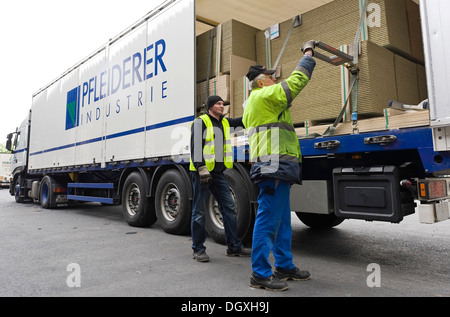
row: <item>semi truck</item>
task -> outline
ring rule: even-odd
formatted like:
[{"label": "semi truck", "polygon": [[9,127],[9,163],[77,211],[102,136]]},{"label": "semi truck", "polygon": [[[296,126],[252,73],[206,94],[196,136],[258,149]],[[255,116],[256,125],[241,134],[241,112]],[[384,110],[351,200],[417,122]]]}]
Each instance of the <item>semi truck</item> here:
[{"label": "semi truck", "polygon": [[12,154],[8,153],[0,153],[0,187],[4,187],[9,188],[10,184],[12,178],[11,171],[12,160],[13,158]]},{"label": "semi truck", "polygon": [[[190,229],[192,187],[189,172],[191,123],[199,114],[196,104],[196,4],[194,0],[167,0],[92,54],[33,95],[31,110],[17,130],[7,136],[7,147],[14,154],[10,192],[17,203],[32,201],[46,208],[57,208],[61,205],[75,205],[84,202],[96,202],[106,206],[121,205],[125,219],[130,226],[146,227],[158,222],[163,230],[172,234],[187,234]],[[445,0],[421,0],[420,5],[429,97],[430,122],[427,126],[362,132],[354,129],[348,134],[299,138],[303,159],[303,184],[291,187],[291,208],[302,222],[312,228],[332,228],[346,219],[355,219],[399,223],[408,215],[419,212],[424,222],[434,222],[448,217],[450,153],[450,87],[449,42],[444,40],[450,29],[450,24],[442,12],[449,12],[450,4]],[[250,240],[257,209],[258,188],[249,177],[251,162],[245,133],[235,135],[241,142],[234,142],[235,167],[225,172],[236,207],[239,235],[244,240]],[[225,243],[223,224],[215,199],[211,196],[206,224],[208,235],[218,243]]]}]

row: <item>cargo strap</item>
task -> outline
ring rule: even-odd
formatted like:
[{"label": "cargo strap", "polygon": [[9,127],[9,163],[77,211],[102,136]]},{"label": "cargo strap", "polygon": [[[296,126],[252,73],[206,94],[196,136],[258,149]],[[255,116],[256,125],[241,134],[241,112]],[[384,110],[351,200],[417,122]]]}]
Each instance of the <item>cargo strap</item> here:
[{"label": "cargo strap", "polygon": [[328,136],[333,135],[337,126],[341,121],[347,109],[347,105],[349,101],[351,95],[353,92],[352,115],[352,119],[354,122],[354,129],[356,128],[357,112],[357,102],[359,71],[356,67],[355,69],[351,70],[352,74],[352,77],[348,96],[347,96],[343,107],[340,113],[333,124],[333,125],[329,126],[325,132],[324,132],[323,136]]},{"label": "cargo strap", "polygon": [[[305,139],[314,138],[322,136],[329,136],[333,135],[337,126],[341,121],[347,109],[347,107],[350,97],[353,91],[353,106],[354,108],[357,104],[355,100],[357,98],[358,76],[358,72],[355,68],[355,72],[352,76],[349,92],[347,97],[346,98],[344,105],[340,113],[333,124],[333,125],[329,126],[326,131],[322,135],[317,133],[310,134],[306,133],[308,134],[300,139]],[[352,121],[353,119],[353,115],[356,111],[356,109],[352,109]]]},{"label": "cargo strap", "polygon": [[[301,18],[299,14],[292,19],[292,24],[280,52],[274,65],[271,69],[272,69],[276,70],[282,57],[293,31],[293,29],[301,24]],[[267,29],[266,30],[266,63],[268,68],[270,68],[271,62],[271,57],[270,36],[270,28],[269,28]]]},{"label": "cargo strap", "polygon": [[214,82],[214,90],[213,94],[216,95],[217,93],[217,78],[219,77],[221,68],[221,56],[222,46],[221,48],[222,42],[222,24],[217,25],[217,30],[216,37],[217,35],[216,48],[216,76]]},{"label": "cargo strap", "polygon": [[[300,14],[292,19],[292,24],[276,61],[272,69],[276,70],[285,50],[285,49],[295,27],[301,25],[301,21]],[[279,114],[278,119],[279,121],[284,112],[292,106],[292,97],[290,89],[286,81],[283,81],[281,84],[286,94],[287,100],[287,107]],[[270,51],[270,33],[268,37],[266,40],[266,49],[268,55]],[[269,60],[269,54],[268,57],[268,65],[270,65],[271,60],[270,62],[271,57],[271,55]],[[276,72],[275,72],[273,76],[276,76]]]},{"label": "cargo strap", "polygon": [[[360,0],[363,1],[361,8],[361,13],[359,22],[353,46],[353,60],[348,66],[349,70],[351,74],[351,80],[349,92],[347,96],[344,104],[342,109],[340,113],[332,125],[328,127],[322,136],[329,136],[333,135],[338,125],[341,121],[346,111],[349,100],[351,95],[353,94],[352,109],[352,113],[351,117],[353,130],[353,134],[360,133],[357,126],[358,112],[358,95],[359,69],[356,65],[358,64],[359,52],[359,45],[360,41],[361,33],[363,29],[366,18],[366,14],[369,0]],[[314,134],[306,135],[303,139],[309,138],[313,138],[318,137],[322,135],[316,133]],[[331,58],[328,62],[333,64]]]},{"label": "cargo strap", "polygon": [[213,53],[214,39],[216,36],[216,52],[215,79],[213,83],[214,85],[213,95],[217,95],[217,78],[220,74],[221,58],[221,54],[222,30],[222,26],[221,24],[216,27],[210,30],[210,41],[209,48],[208,63],[206,83],[206,98],[203,105],[206,105],[206,102],[209,96],[209,83],[211,76],[210,72],[211,68]]},{"label": "cargo strap", "polygon": [[209,47],[208,64],[206,80],[206,97],[204,101],[204,107],[206,107],[206,103],[209,96],[209,87],[210,73],[211,63],[213,52],[213,46],[216,29],[211,29],[210,32],[210,43]]},{"label": "cargo strap", "polygon": [[277,59],[272,69],[276,70],[276,69],[278,66],[286,47],[289,40],[295,27],[300,25],[301,21],[300,16],[298,15],[292,19],[292,24],[290,29],[288,33],[284,43],[279,54]]}]

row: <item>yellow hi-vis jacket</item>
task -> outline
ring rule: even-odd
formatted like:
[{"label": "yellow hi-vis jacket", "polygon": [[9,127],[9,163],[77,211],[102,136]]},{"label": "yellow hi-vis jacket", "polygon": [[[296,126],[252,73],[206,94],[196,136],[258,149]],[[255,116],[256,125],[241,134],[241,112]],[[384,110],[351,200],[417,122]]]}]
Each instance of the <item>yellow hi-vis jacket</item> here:
[{"label": "yellow hi-vis jacket", "polygon": [[243,117],[243,122],[248,134],[250,150],[250,159],[253,163],[250,173],[251,178],[257,182],[267,178],[275,178],[295,183],[301,183],[301,152],[298,138],[295,131],[289,109],[293,100],[308,83],[315,65],[315,60],[305,55],[289,78],[280,83],[253,90],[246,104]]},{"label": "yellow hi-vis jacket", "polygon": [[[215,138],[213,125],[210,118],[207,114],[205,114],[199,117],[204,121],[206,127],[206,131],[205,144],[203,148],[203,157],[207,168],[210,172],[214,170],[215,165],[216,161],[215,150]],[[223,158],[225,167],[229,169],[233,169],[233,152],[231,142],[230,126],[228,121],[225,117],[221,120],[223,127],[224,138],[223,143]],[[190,171],[197,171],[193,163],[191,154],[190,165]]]}]

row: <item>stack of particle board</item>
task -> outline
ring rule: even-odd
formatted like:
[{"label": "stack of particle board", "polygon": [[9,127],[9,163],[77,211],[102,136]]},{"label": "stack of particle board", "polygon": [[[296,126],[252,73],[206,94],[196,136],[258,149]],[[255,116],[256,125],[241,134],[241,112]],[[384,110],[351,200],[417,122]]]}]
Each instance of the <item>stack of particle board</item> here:
[{"label": "stack of particle board", "polygon": [[[212,33],[209,31],[197,36],[197,93],[196,108],[198,113],[202,110],[202,106],[209,95],[219,95],[227,103],[232,102],[232,90],[230,82],[230,73],[232,73],[232,67],[233,61],[238,62],[233,66],[235,74],[238,69],[237,73],[241,76],[247,73],[248,67],[242,68],[240,59],[252,61],[256,61],[256,34],[260,30],[235,20],[230,20],[213,29]],[[209,93],[206,92],[206,81],[209,74]],[[208,64],[211,66],[208,75]],[[211,34],[213,34],[213,39],[211,42]],[[209,55],[212,48],[212,55]],[[220,54],[216,54],[219,49]]]},{"label": "stack of particle board", "polygon": [[197,84],[197,109],[200,109],[207,99],[209,97],[207,96],[216,95],[220,96],[227,104],[230,100],[230,75],[222,75],[209,80],[209,93],[206,92],[206,81]]},{"label": "stack of particle board", "polygon": [[[413,80],[417,84],[417,77],[408,77],[410,68],[408,63],[401,58],[400,61],[405,62],[406,66],[396,71],[394,53],[369,41],[363,41],[361,49],[362,53],[359,61],[360,73],[358,95],[358,113],[364,116],[373,116],[381,113],[391,99],[397,100],[397,78],[405,80],[405,87],[401,91],[407,94],[407,90]],[[311,80],[307,86],[295,100],[290,110],[294,123],[301,123],[306,120],[331,120],[337,116],[342,108],[341,79],[341,69],[323,62],[318,61]],[[282,65],[283,70],[282,77],[278,80],[283,80],[288,77],[299,62],[295,60]],[[242,94],[234,91],[234,104],[241,108],[244,99]],[[234,82],[234,87],[243,87],[243,78]],[[418,92],[416,87],[413,92]],[[235,109],[235,114],[240,112]]]},{"label": "stack of particle board", "polygon": [[[417,63],[421,58],[417,33],[410,37],[411,26],[419,24],[417,12],[418,6],[410,0],[370,0],[368,18],[370,26],[368,30],[368,40],[362,42],[359,64],[360,71],[358,109],[359,117],[368,117],[381,115],[389,100],[393,99],[407,103],[416,104],[426,98],[426,84],[423,66]],[[300,47],[303,42],[313,39],[321,41],[338,48],[353,43],[359,19],[359,0],[337,0],[302,15],[302,25],[294,29],[280,62],[282,69],[280,80],[287,78],[295,68],[301,56]],[[311,82],[294,101],[291,111],[294,123],[301,124],[306,120],[319,121],[330,121],[337,117],[342,107],[344,92],[348,88],[342,78],[341,67],[334,66],[318,60]],[[292,23],[291,19],[280,24],[280,37],[270,41],[272,65],[280,52]],[[232,102],[235,116],[242,114],[243,92],[243,78],[233,81],[233,87],[239,87],[232,94]],[[267,65],[267,40],[263,30],[256,34],[257,63]],[[411,50],[414,45],[415,51]]]},{"label": "stack of particle board", "polygon": [[420,62],[424,62],[424,56],[422,34],[420,20],[420,12],[418,4],[412,1],[406,1],[406,8],[408,20],[408,25],[410,38],[411,52],[412,58]]},{"label": "stack of particle board", "polygon": [[[209,60],[209,55],[211,44],[210,36],[212,32],[205,32],[197,37],[197,82],[201,82],[207,79],[208,64],[210,64],[209,78],[213,78],[222,74],[229,74],[231,65],[230,60],[232,55],[238,56],[252,60],[256,60],[256,52],[255,35],[260,30],[235,20],[225,22],[215,29],[215,36],[212,42],[212,51],[211,60]],[[220,55],[216,54],[218,46],[220,49]]]},{"label": "stack of particle board", "polygon": [[[381,115],[391,99],[406,103],[416,104],[427,98],[427,91],[421,37],[418,5],[411,0],[370,0],[368,11],[368,29],[362,38],[359,60],[360,74],[358,96],[358,110],[359,118],[368,118]],[[198,96],[197,106],[204,102],[209,48],[212,47],[213,53],[211,59],[210,77],[214,81],[216,75],[230,74],[226,92],[216,91],[219,95],[226,95],[231,104],[230,116],[237,117],[242,116],[246,90],[246,81],[244,77],[249,65],[237,67],[232,65],[233,56],[237,56],[243,60],[271,67],[278,56],[292,23],[292,19],[279,23],[280,36],[272,40],[266,40],[265,30],[259,30],[234,20],[226,22],[216,29],[220,31],[214,38],[211,46],[209,31],[197,37],[197,66]],[[346,49],[348,44],[353,43],[360,16],[360,7],[363,0],[336,0],[302,15],[302,24],[294,29],[279,64],[281,68],[281,76],[278,81],[286,79],[295,68],[302,55],[299,48],[303,42],[314,39],[318,40],[337,48]],[[308,85],[294,101],[291,110],[294,124],[301,125],[306,121],[315,122],[333,122],[341,110],[345,95],[348,91],[348,78],[344,80],[343,67],[337,67],[318,60],[312,79]],[[351,112],[347,111],[344,120],[349,120]],[[213,94],[211,83],[209,95]],[[271,62],[266,55],[270,52]],[[220,49],[219,56],[216,49]]]},{"label": "stack of particle board", "polygon": [[[302,24],[294,30],[281,60],[281,64],[299,58],[300,54],[299,50],[302,43],[309,40],[319,40],[334,47],[355,42],[354,41],[360,16],[360,7],[361,0],[336,0],[303,14],[302,15]],[[368,34],[363,34],[362,41],[367,39],[376,44],[403,55],[411,56],[411,38],[416,43],[420,36],[410,36],[410,25],[420,25],[420,21],[413,8],[419,7],[410,0],[371,0],[369,4],[368,21]],[[280,52],[292,23],[292,19],[280,23],[280,36],[270,42],[272,59],[272,64]],[[258,32],[256,40],[257,50],[257,61],[265,65],[267,64],[266,47],[266,38],[263,30]],[[421,44],[414,44],[416,50]],[[411,12],[409,17],[407,12]]]}]

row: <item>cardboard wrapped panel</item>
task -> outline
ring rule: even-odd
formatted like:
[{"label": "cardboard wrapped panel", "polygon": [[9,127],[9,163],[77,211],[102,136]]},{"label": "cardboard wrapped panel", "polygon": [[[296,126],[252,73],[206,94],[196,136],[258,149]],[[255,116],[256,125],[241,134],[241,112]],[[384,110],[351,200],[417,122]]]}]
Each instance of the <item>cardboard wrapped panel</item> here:
[{"label": "cardboard wrapped panel", "polygon": [[[293,122],[296,124],[302,123],[307,120],[330,120],[338,115],[341,109],[341,91],[340,86],[341,84],[340,71],[338,67],[328,67],[323,63],[318,63],[316,68],[310,81],[300,94],[294,101],[290,110]],[[286,65],[283,70],[283,75],[288,76],[291,74],[287,70],[294,70],[298,63],[291,63],[290,65]]]},{"label": "cardboard wrapped panel", "polygon": [[209,91],[207,94],[206,87],[206,81],[201,82],[197,84],[197,100],[196,104],[198,109],[200,109],[210,95],[218,95],[223,99],[226,104],[230,102],[230,75],[222,75],[209,80]]},{"label": "cardboard wrapped panel", "polygon": [[419,100],[422,101],[428,98],[428,92],[425,67],[423,65],[417,64],[418,82]]},{"label": "cardboard wrapped panel", "polygon": [[[230,99],[230,117],[238,117],[242,116],[242,112],[243,110],[242,105],[246,97],[245,92],[248,89],[244,89],[244,76],[248,73],[249,67],[256,64],[255,60],[251,60],[244,58],[232,54],[231,59],[230,84],[231,88]],[[236,85],[236,80],[241,79],[240,84]],[[249,84],[247,78],[245,84]],[[237,113],[234,113],[234,109],[237,109]],[[235,100],[235,95],[239,98]]]},{"label": "cardboard wrapped panel", "polygon": [[[378,9],[377,4],[381,10],[380,15],[380,23],[379,27],[376,23],[371,27],[369,27],[369,35],[368,39],[376,44],[387,48],[397,53],[411,55],[411,47],[409,34],[408,19],[407,17],[405,0],[372,0],[370,4],[374,5],[373,13],[369,13],[368,18],[376,19],[378,15]],[[416,23],[420,23],[419,19]],[[409,2],[412,0],[406,0]]]},{"label": "cardboard wrapped panel", "polygon": [[413,62],[406,59],[398,55],[395,55],[395,69],[397,89],[397,95],[398,101],[408,104],[417,104],[420,102],[419,97],[418,74],[417,71],[417,65]]},{"label": "cardboard wrapped panel", "polygon": [[[212,42],[212,53],[209,74],[211,79],[212,78],[222,74],[229,74],[231,65],[230,61],[231,55],[235,55],[241,57],[252,60],[256,60],[256,48],[255,39],[256,33],[260,30],[235,20],[231,20],[221,24],[221,34],[216,34]],[[211,32],[209,31],[197,36],[197,82],[207,80],[209,55],[211,44]],[[220,49],[219,56],[217,53],[218,39],[220,42]],[[217,74],[217,68],[219,68],[219,74]],[[220,28],[215,28],[216,32]]]},{"label": "cardboard wrapped panel", "polygon": [[243,104],[245,100],[244,96],[245,96],[244,90],[245,92],[246,87],[243,86],[245,85],[243,76],[233,81],[233,92],[232,97],[233,117],[242,117],[244,111]]},{"label": "cardboard wrapped panel", "polygon": [[[208,31],[196,37],[196,56],[197,78],[197,82],[205,81],[207,77],[208,67],[208,63],[210,56],[210,48],[211,50],[211,59],[213,62],[216,58],[217,43],[217,39],[214,35],[211,42],[211,34],[215,34]],[[215,77],[215,66],[211,62],[210,75],[209,73],[210,78]]]},{"label": "cardboard wrapped panel", "polygon": [[409,34],[410,36],[411,54],[413,58],[417,59],[417,61],[423,63],[424,61],[423,41],[420,20],[420,10],[418,4],[410,0],[406,0],[406,9],[408,21]]},{"label": "cardboard wrapped panel", "polygon": [[383,109],[387,107],[389,100],[397,98],[397,91],[395,69],[395,62],[394,53],[369,41],[362,42],[362,52],[360,59],[359,66],[361,70],[360,75],[358,97],[358,114],[368,116],[373,115],[382,114]]}]

